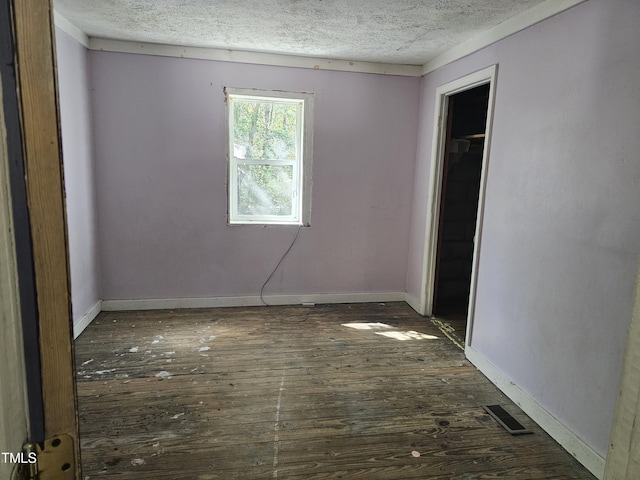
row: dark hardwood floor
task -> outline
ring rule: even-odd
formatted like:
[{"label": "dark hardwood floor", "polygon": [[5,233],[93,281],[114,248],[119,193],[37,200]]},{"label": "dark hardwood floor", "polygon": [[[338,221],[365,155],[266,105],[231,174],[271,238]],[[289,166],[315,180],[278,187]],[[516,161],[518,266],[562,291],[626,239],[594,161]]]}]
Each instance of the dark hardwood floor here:
[{"label": "dark hardwood floor", "polygon": [[459,304],[450,304],[446,306],[438,308],[431,321],[455,344],[460,348],[464,350],[467,322],[467,303],[461,303]]},{"label": "dark hardwood floor", "polygon": [[[84,479],[158,480],[269,479],[296,480],[333,479],[594,479],[581,465],[529,419],[464,358],[464,354],[429,320],[418,315],[404,303],[239,308],[102,313],[76,341],[77,380]],[[481,409],[481,404],[500,403],[534,434],[511,436]]]}]

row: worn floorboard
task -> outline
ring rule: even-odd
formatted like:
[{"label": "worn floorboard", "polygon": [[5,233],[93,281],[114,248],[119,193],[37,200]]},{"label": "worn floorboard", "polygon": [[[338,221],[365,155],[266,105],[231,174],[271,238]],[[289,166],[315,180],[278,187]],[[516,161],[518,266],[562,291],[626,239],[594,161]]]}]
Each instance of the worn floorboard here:
[{"label": "worn floorboard", "polygon": [[[382,480],[433,479],[594,479],[579,463],[530,420],[465,359],[463,354],[432,322],[414,313],[405,303],[302,306],[101,313],[76,341],[76,354],[82,460],[84,480],[102,478],[129,480],[236,480],[271,479],[294,480],[347,479]],[[535,434],[512,437],[480,408],[483,403],[500,403]]]}]

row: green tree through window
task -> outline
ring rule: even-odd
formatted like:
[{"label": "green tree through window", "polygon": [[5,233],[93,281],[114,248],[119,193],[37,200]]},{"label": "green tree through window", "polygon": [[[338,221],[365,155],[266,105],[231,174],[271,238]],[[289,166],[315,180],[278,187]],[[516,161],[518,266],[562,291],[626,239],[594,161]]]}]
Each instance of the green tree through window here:
[{"label": "green tree through window", "polygon": [[238,200],[237,208],[240,215],[281,215],[290,216],[293,212],[293,167],[291,163],[296,161],[296,128],[297,106],[293,104],[284,104],[261,100],[244,100],[238,99],[233,102],[234,116],[234,155],[239,159],[254,161],[269,161],[269,164],[237,163]]},{"label": "green tree through window", "polygon": [[273,97],[260,94],[248,95],[231,92],[228,96],[229,115],[230,203],[230,223],[277,223],[298,224],[302,223],[303,196],[304,123],[305,98]]}]

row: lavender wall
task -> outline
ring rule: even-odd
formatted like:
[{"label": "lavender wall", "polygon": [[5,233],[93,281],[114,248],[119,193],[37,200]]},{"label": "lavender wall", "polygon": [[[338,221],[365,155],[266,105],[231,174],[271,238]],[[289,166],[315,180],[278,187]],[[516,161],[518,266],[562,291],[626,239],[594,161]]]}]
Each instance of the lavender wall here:
[{"label": "lavender wall", "polygon": [[289,245],[297,229],[283,226],[227,226],[226,219],[225,109],[222,86],[315,92],[313,187],[311,227],[302,229],[295,246],[265,290],[265,294],[405,292],[412,177],[415,160],[420,79],[227,63],[211,61],[97,52],[91,52],[96,154],[99,225],[104,300],[255,295]]},{"label": "lavender wall", "polygon": [[423,82],[408,275],[408,292],[419,299],[434,103],[437,86],[492,64],[499,63],[478,283],[473,347],[602,456],[606,455],[631,307],[640,243],[640,134],[640,4],[635,0],[591,0],[424,77]]},{"label": "lavender wall", "polygon": [[89,81],[88,50],[59,29],[56,29],[56,43],[64,170],[65,181],[70,270],[74,325],[101,298],[99,273],[93,153],[92,114]]}]

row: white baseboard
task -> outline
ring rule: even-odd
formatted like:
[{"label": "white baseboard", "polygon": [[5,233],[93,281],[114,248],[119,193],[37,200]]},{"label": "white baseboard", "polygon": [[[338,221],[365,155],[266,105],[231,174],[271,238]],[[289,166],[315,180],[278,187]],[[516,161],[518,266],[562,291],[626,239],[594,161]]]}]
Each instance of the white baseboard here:
[{"label": "white baseboard", "polygon": [[78,319],[78,321],[74,322],[73,327],[74,340],[83,332],[102,310],[102,300],[98,300],[93,306]]},{"label": "white baseboard", "polygon": [[[145,310],[191,308],[208,308],[246,306],[264,306],[260,296],[254,296],[222,297],[196,298],[150,299],[120,300],[102,300],[102,311]],[[264,301],[269,305],[300,305],[304,303],[314,303],[318,304],[329,303],[357,303],[406,301],[406,292],[382,292],[380,293],[318,294],[278,295],[272,295],[264,296]]]},{"label": "white baseboard", "polygon": [[413,309],[418,313],[422,315],[421,310],[420,300],[413,296],[408,293],[405,293],[405,296],[404,301]]},{"label": "white baseboard", "polygon": [[491,363],[480,353],[468,345],[464,351],[468,359],[473,364],[493,383],[514,402],[533,420],[566,450],[571,454],[596,477],[600,479],[604,478],[605,459],[597,453],[544,408],[532,397],[515,384]]}]

